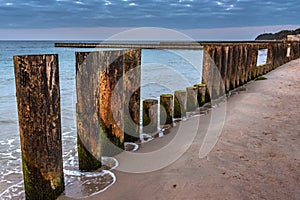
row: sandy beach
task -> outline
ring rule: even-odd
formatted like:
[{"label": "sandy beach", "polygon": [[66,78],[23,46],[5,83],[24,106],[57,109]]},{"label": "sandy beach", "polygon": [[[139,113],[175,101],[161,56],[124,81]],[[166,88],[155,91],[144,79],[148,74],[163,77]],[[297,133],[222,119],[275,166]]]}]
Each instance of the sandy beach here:
[{"label": "sandy beach", "polygon": [[[268,80],[253,81],[242,87],[240,92],[229,97],[226,103],[221,103],[219,108],[215,108],[213,112],[203,116],[195,117],[181,123],[180,128],[173,128],[168,135],[154,140],[148,143],[142,144],[137,153],[151,152],[160,149],[171,142],[182,130],[186,136],[196,128],[192,124],[197,124],[197,134],[192,143],[180,158],[162,169],[146,173],[129,173],[113,170],[117,178],[117,182],[105,191],[97,195],[86,198],[89,199],[100,199],[104,200],[123,199],[209,199],[300,199],[300,193],[300,100],[300,59],[290,62],[265,75]],[[222,128],[216,144],[210,153],[202,159],[199,158],[199,151],[212,119],[215,125]],[[226,106],[225,122],[222,118],[223,106]],[[63,195],[59,199],[71,199]],[[139,164],[133,161],[133,165]]]}]

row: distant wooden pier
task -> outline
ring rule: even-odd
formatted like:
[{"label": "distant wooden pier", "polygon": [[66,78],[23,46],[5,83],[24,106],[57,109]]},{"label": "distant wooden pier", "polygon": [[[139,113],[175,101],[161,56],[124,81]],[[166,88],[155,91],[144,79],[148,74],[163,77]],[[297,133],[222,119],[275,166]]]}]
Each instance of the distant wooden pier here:
[{"label": "distant wooden pier", "polygon": [[110,42],[106,43],[101,42],[97,43],[55,43],[55,47],[72,48],[113,48],[144,49],[185,49],[198,50],[198,49],[202,50],[204,48],[197,42]]},{"label": "distant wooden pier", "polygon": [[282,41],[177,41],[179,42],[173,41],[165,42],[155,41],[115,41],[101,42],[69,42],[55,43],[54,46],[64,48],[115,48],[120,49],[118,48],[135,49],[182,49],[201,50],[207,45],[234,45],[239,44],[243,45],[248,44],[267,44],[282,43]]}]

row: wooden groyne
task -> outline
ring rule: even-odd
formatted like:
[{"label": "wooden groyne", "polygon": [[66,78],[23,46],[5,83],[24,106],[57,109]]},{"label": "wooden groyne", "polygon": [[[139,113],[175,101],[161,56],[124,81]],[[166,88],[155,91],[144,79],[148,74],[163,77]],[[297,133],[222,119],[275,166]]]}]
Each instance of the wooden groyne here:
[{"label": "wooden groyne", "polygon": [[[233,42],[209,43],[200,43],[204,46],[204,51],[202,75],[202,83],[206,84],[211,97],[214,99],[252,80],[290,61],[300,57],[300,49],[299,42],[280,42],[276,41],[276,42]],[[263,65],[257,66],[258,52],[261,49],[268,49],[267,58],[267,62]]]},{"label": "wooden groyne", "polygon": [[120,49],[118,48],[127,49],[192,49],[196,50],[198,49],[202,49],[203,47],[197,42],[138,42],[134,43],[128,42],[101,42],[97,43],[55,43],[54,45],[55,47],[72,48],[113,48]]},{"label": "wooden groyne", "polygon": [[[137,141],[140,137],[139,132],[140,106],[143,106],[142,123],[144,131],[150,134],[157,131],[158,126],[172,123],[173,119],[185,117],[187,112],[199,111],[199,107],[219,97],[223,97],[232,90],[290,61],[300,57],[300,42],[265,41],[255,42],[214,42],[178,43],[162,42],[158,44],[143,45],[139,44],[124,44],[118,47],[110,45],[104,48],[131,48],[127,50],[106,51],[90,52],[76,52],[76,81],[77,103],[76,107],[77,119],[77,136],[79,166],[82,171],[92,171],[101,167],[101,157],[115,155],[123,150],[126,141]],[[15,56],[14,59],[19,122],[26,198],[35,199],[35,195],[40,195],[37,199],[55,199],[64,189],[62,162],[62,152],[58,66],[58,55],[37,55],[35,56]],[[160,49],[203,49],[203,61],[202,78],[197,85],[191,86],[175,92],[175,94],[162,95],[160,104],[157,99],[150,99],[140,102],[141,72],[141,52],[143,48]],[[262,49],[267,49],[267,63],[257,66],[258,51]],[[94,44],[89,45],[56,43],[55,46],[66,47],[100,47]],[[158,105],[162,106],[166,112],[158,112]],[[160,118],[166,121],[158,121],[159,115],[166,115]]]},{"label": "wooden groyne", "polygon": [[69,48],[115,48],[120,49],[118,48],[135,49],[196,49],[203,49],[203,46],[210,45],[218,45],[222,44],[226,45],[239,44],[272,44],[283,43],[280,41],[172,41],[168,42],[162,41],[106,41],[100,42],[60,42],[54,43],[54,47]]}]

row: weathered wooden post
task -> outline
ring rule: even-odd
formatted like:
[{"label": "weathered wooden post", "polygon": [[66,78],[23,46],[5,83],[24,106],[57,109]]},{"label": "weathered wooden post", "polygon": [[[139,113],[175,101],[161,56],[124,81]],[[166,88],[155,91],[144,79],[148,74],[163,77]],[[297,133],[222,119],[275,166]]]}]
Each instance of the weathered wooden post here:
[{"label": "weathered wooden post", "polygon": [[100,128],[99,111],[100,107],[99,98],[100,94],[99,81],[99,74],[102,67],[96,62],[99,62],[97,52],[90,53],[86,52],[76,52],[76,82],[77,102],[76,106],[77,118],[77,143],[78,153],[79,169],[83,171],[90,171],[98,169],[101,165],[101,155],[100,132]]},{"label": "weathered wooden post", "polygon": [[197,98],[198,94],[198,88],[194,86],[190,87],[188,87],[186,88],[187,94],[187,112],[191,112],[196,110],[198,107],[198,102]]},{"label": "weathered wooden post", "polygon": [[223,89],[224,85],[223,84],[223,80],[221,75],[222,67],[223,69],[222,62],[222,53],[223,55],[222,49],[222,45],[213,45],[214,51],[214,58],[213,56],[214,64],[216,64],[212,66],[213,68],[213,82],[214,84],[212,96],[214,100],[215,99],[219,97],[224,93]]},{"label": "weathered wooden post", "polygon": [[178,90],[174,92],[174,118],[179,118],[186,117],[186,104],[187,94],[186,90]]},{"label": "weathered wooden post", "polygon": [[236,82],[236,87],[237,87],[241,86],[242,82],[242,59],[243,55],[242,44],[237,44],[237,53],[238,51],[237,58],[237,67]]},{"label": "weathered wooden post", "polygon": [[143,101],[143,123],[142,121],[143,127],[143,132],[146,133],[153,133],[157,132],[158,124],[158,100],[152,99],[147,99]]},{"label": "weathered wooden post", "polygon": [[205,104],[205,100],[206,86],[205,84],[195,84],[197,85],[193,85],[197,88],[198,92],[197,90],[197,98],[198,106],[200,107],[204,105]]},{"label": "weathered wooden post", "polygon": [[274,45],[274,56],[275,64],[276,68],[280,66],[281,64],[280,58],[281,56],[280,57],[281,51],[281,44],[277,43],[275,44]]},{"label": "weathered wooden post", "polygon": [[173,123],[173,95],[171,94],[163,94],[161,95],[160,96],[160,125],[169,125]]},{"label": "weathered wooden post", "polygon": [[78,98],[77,107],[78,145],[79,153],[79,162],[81,170],[94,170],[101,166],[100,160],[102,156],[112,156],[118,154],[124,149],[125,133],[128,141],[136,140],[139,136],[139,129],[140,85],[140,50],[117,50],[115,51],[105,51],[86,53],[77,53],[77,100]]},{"label": "weathered wooden post", "polygon": [[212,98],[214,92],[213,92],[215,84],[214,86],[215,79],[214,81],[214,66],[215,64],[212,58],[212,57],[214,54],[214,49],[209,46],[210,45],[206,45],[204,47],[203,56],[203,60],[202,79],[202,83],[206,84],[206,89],[207,87],[206,94],[206,102],[210,102]]},{"label": "weathered wooden post", "polygon": [[229,47],[224,45],[222,47],[222,60],[221,77],[223,78],[224,90],[223,92],[228,93],[229,91],[229,74],[227,73],[228,71],[228,63]]},{"label": "weathered wooden post", "polygon": [[140,86],[140,81],[141,75],[140,66],[141,50],[115,50],[113,51],[107,51],[99,52],[101,57],[103,58],[103,62],[101,64],[101,75],[99,83],[100,91],[100,108],[101,140],[102,148],[101,146],[102,156],[113,156],[121,152],[125,148],[124,145],[125,140],[129,141],[133,141],[139,138],[139,130]]},{"label": "weathered wooden post", "polygon": [[124,52],[124,73],[123,77],[124,93],[124,142],[135,142],[140,138],[139,134],[140,112],[140,96],[141,74],[141,50],[129,50]]},{"label": "weathered wooden post", "polygon": [[234,49],[232,45],[230,45],[228,51],[227,69],[228,83],[227,82],[228,86],[228,92],[234,88],[235,83],[233,79],[231,78],[233,78],[232,74],[233,70],[233,59]]},{"label": "weathered wooden post", "polygon": [[253,48],[253,44],[249,44],[247,50],[247,60],[246,67],[247,65],[246,70],[246,80],[247,82],[251,80],[251,73],[252,61],[252,57],[251,59]]},{"label": "weathered wooden post", "polygon": [[271,65],[271,69],[274,69],[274,65],[273,50],[273,45],[274,44],[270,43],[268,45],[267,63]]},{"label": "weathered wooden post", "polygon": [[259,45],[258,46],[257,44],[253,46],[253,50],[251,56],[252,63],[251,72],[251,79],[253,79],[257,78],[258,75],[257,74],[258,71],[257,64],[258,55]]},{"label": "weathered wooden post", "polygon": [[103,51],[99,52],[99,55],[102,60],[99,64],[101,67],[101,74],[99,82],[100,92],[100,100],[99,98],[100,105],[99,114],[100,112],[101,135],[101,152],[103,156],[113,156],[121,152],[124,147],[124,101],[123,84],[124,84],[122,79],[124,71],[124,51],[118,50],[116,51]]},{"label": "weathered wooden post", "polygon": [[230,77],[231,81],[231,89],[235,89],[237,86],[237,81],[238,65],[238,55],[239,57],[238,45],[234,44],[236,45],[233,45],[232,53],[231,55],[232,59],[231,68],[231,73]]},{"label": "weathered wooden post", "polygon": [[243,85],[247,82],[246,79],[246,75],[247,59],[247,46],[246,44],[243,44],[241,45],[242,49],[243,54],[242,52],[241,69],[242,67],[241,74],[241,84]]},{"label": "weathered wooden post", "polygon": [[292,44],[291,51],[292,49],[291,54],[292,58],[291,58],[292,60],[296,59],[300,57],[300,42],[292,42]]},{"label": "weathered wooden post", "polygon": [[18,115],[22,156],[23,173],[26,199],[56,199],[64,190],[64,181],[62,151],[61,124],[60,101],[60,91],[58,65],[58,55],[32,55],[30,56],[14,56],[14,64],[16,87],[16,95],[18,107]]}]

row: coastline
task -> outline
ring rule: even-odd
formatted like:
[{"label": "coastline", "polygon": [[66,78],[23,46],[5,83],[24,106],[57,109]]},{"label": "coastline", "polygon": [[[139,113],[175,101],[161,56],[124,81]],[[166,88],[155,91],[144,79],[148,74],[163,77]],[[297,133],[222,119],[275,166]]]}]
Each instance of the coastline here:
[{"label": "coastline", "polygon": [[[211,118],[211,114],[201,116],[198,133],[190,147],[177,161],[162,169],[153,172],[138,174],[127,173],[113,170],[117,178],[116,183],[102,193],[92,196],[86,199],[210,199],[296,199],[300,197],[300,152],[300,124],[300,112],[298,107],[300,103],[300,70],[300,58],[286,64],[266,74],[267,80],[251,82],[245,86],[247,90],[242,92],[238,95],[232,96],[227,100],[226,118],[222,132],[216,145],[206,158],[199,159],[199,151]],[[150,152],[163,146],[171,141],[177,129],[171,129],[169,134],[142,145],[139,151]],[[193,127],[188,124],[193,122],[199,117],[195,117],[181,124],[186,133],[190,132]],[[59,200],[72,199],[61,195]],[[215,112],[221,110],[216,107]]]}]

